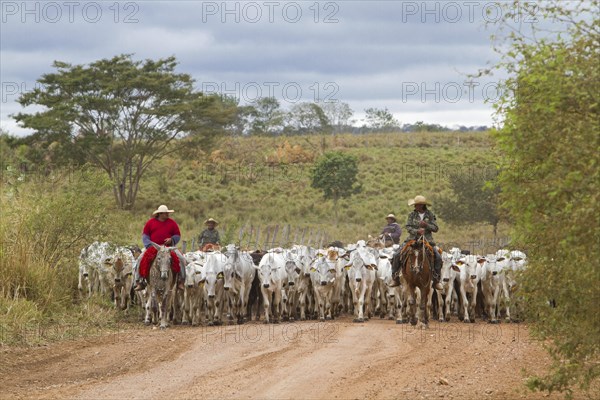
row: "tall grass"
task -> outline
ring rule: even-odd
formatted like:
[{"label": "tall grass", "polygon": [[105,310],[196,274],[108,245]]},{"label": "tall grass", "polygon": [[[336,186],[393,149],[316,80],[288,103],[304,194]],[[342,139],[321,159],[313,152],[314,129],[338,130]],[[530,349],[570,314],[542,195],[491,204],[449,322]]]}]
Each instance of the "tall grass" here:
[{"label": "tall grass", "polygon": [[58,171],[50,175],[21,175],[9,172],[2,175],[2,217],[0,227],[0,343],[26,344],[49,339],[42,332],[49,332],[48,327],[73,324],[78,332],[85,328],[85,321],[107,322],[103,316],[111,315],[110,306],[103,311],[102,301],[83,305],[77,304],[77,258],[82,247],[97,239],[111,236],[111,219],[106,211],[111,209],[112,200],[107,194],[110,187],[101,174],[83,169],[79,171]]}]

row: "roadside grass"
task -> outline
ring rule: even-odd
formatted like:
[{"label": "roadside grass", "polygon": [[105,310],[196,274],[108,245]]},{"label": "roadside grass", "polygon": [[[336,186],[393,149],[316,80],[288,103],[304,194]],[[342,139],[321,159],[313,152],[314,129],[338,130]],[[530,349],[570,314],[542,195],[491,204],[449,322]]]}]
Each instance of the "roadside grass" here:
[{"label": "roadside grass", "polygon": [[81,300],[77,288],[79,251],[94,240],[122,240],[122,221],[112,209],[112,199],[107,193],[108,183],[103,174],[85,168],[75,173],[64,173],[58,170],[51,176],[24,176],[8,173],[2,176],[0,235],[0,345],[30,345],[71,337],[87,336],[95,331],[107,329],[118,323],[121,318],[106,299]]}]

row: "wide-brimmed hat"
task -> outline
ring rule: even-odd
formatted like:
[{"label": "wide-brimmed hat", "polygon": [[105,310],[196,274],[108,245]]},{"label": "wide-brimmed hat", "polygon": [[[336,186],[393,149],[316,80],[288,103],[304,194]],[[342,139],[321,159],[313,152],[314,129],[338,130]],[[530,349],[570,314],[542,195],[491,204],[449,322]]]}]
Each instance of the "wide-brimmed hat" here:
[{"label": "wide-brimmed hat", "polygon": [[415,205],[416,204],[420,204],[431,205],[431,203],[427,201],[427,200],[424,196],[420,195],[417,195],[415,198],[408,201],[408,205],[411,206]]},{"label": "wide-brimmed hat", "polygon": [[397,221],[397,219],[395,215],[393,214],[388,214],[386,217],[386,219],[394,219],[392,220]]},{"label": "wide-brimmed hat", "polygon": [[171,210],[165,205],[160,205],[157,210],[154,211],[152,215],[155,215],[159,213],[173,213],[174,211],[175,210]]},{"label": "wide-brimmed hat", "polygon": [[207,225],[211,222],[215,223],[215,225],[218,225],[218,221],[217,221],[212,218],[209,218],[203,222],[205,223],[203,224]]}]

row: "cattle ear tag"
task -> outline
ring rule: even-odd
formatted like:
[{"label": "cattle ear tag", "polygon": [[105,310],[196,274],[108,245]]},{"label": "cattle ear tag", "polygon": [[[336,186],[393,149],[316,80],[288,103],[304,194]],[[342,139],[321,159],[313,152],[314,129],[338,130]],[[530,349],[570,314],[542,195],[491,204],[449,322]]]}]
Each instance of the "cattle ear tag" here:
[{"label": "cattle ear tag", "polygon": [[351,265],[348,265],[344,266],[345,269],[348,270],[351,268]]},{"label": "cattle ear tag", "polygon": [[217,279],[223,279],[224,277],[224,276],[222,272],[220,272],[219,274],[218,272]]},{"label": "cattle ear tag", "polygon": [[316,268],[312,267],[310,269],[311,272],[315,272],[316,270]]},{"label": "cattle ear tag", "polygon": [[455,265],[459,266],[463,265],[463,262],[459,261],[455,263],[457,264]]}]

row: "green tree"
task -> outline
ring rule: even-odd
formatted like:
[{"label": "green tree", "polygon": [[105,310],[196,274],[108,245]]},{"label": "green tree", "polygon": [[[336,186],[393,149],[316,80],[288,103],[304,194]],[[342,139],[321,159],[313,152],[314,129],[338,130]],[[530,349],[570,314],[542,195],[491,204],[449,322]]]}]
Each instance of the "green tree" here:
[{"label": "green tree", "polygon": [[338,221],[338,201],[343,198],[347,198],[361,191],[361,186],[358,182],[358,162],[355,156],[339,152],[327,152],[316,162],[311,172],[311,187],[322,190],[324,198],[333,200],[335,223],[337,227]]},{"label": "green tree", "polygon": [[238,106],[235,120],[233,124],[233,133],[237,135],[246,135],[252,133],[254,119],[256,115],[256,109],[251,105],[244,106]]},{"label": "green tree", "polygon": [[311,103],[306,102],[293,105],[287,115],[288,130],[290,128],[296,133],[328,133],[331,127],[329,121],[322,108],[317,103]]},{"label": "green tree", "polygon": [[[517,221],[514,227],[515,245],[528,249],[529,266],[522,274],[522,290],[534,335],[544,342],[554,361],[547,375],[530,378],[528,385],[532,389],[570,392],[575,385],[587,390],[600,375],[600,321],[597,311],[600,300],[600,270],[596,248],[600,242],[599,199],[600,75],[600,36],[599,1],[564,2],[554,1],[536,3],[538,19],[552,20],[554,32],[539,32],[534,24],[532,35],[512,29],[507,37],[508,49],[498,67],[508,70],[509,76],[502,88],[503,98],[495,105],[503,124],[495,135],[505,163],[499,176],[503,205],[513,220]],[[515,10],[522,5],[515,1],[505,14],[505,25],[516,19]],[[554,308],[548,305],[548,299],[553,299]]]},{"label": "green tree", "polygon": [[332,127],[334,133],[340,133],[344,128],[348,126],[350,119],[353,115],[353,111],[347,103],[337,101],[333,101],[324,103],[321,107],[327,118],[329,122]]},{"label": "green tree", "polygon": [[249,114],[252,118],[251,127],[251,134],[274,134],[279,133],[283,129],[285,114],[281,109],[279,101],[273,97],[268,97],[264,98],[260,98],[252,103],[253,111]]},{"label": "green tree", "polygon": [[445,221],[457,224],[479,223],[484,222],[492,225],[494,237],[497,233],[497,229],[500,218],[498,207],[498,200],[499,188],[490,184],[486,185],[485,176],[478,176],[474,174],[468,174],[454,173],[449,176],[450,186],[454,194],[453,198],[441,198],[436,201],[436,210]]},{"label": "green tree", "polygon": [[116,204],[123,209],[132,209],[137,195],[141,178],[154,161],[175,150],[176,139],[189,135],[199,138],[196,142],[206,143],[211,137],[231,123],[235,115],[235,105],[225,102],[218,95],[206,96],[193,90],[193,79],[187,74],[175,73],[177,63],[174,57],[156,60],[134,61],[130,55],[120,55],[112,58],[99,60],[87,65],[73,65],[55,60],[53,65],[57,72],[45,74],[37,81],[39,85],[32,91],[21,95],[19,101],[22,106],[38,105],[44,107],[44,111],[32,113],[20,113],[13,117],[24,127],[34,129],[37,137],[48,143],[53,142],[63,150],[61,154],[76,163],[90,162],[106,171],[112,183],[112,188]]},{"label": "green tree", "polygon": [[370,128],[374,130],[391,130],[396,129],[400,127],[400,123],[387,108],[382,109],[374,108],[368,108],[364,110],[366,114],[365,119],[366,125]]}]

